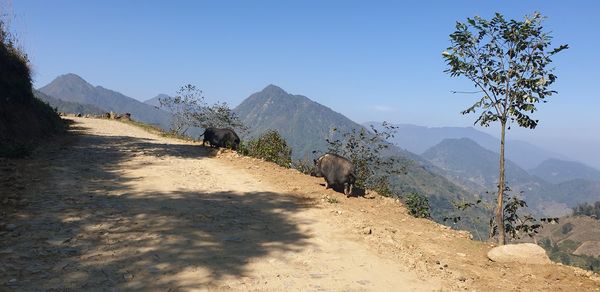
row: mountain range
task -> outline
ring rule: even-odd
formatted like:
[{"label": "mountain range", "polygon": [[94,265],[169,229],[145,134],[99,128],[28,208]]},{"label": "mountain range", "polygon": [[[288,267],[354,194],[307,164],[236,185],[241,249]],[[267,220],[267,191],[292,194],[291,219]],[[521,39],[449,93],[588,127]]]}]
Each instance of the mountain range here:
[{"label": "mountain range", "polygon": [[[431,128],[405,124],[398,126],[398,130],[386,155],[395,157],[400,161],[398,166],[406,170],[404,174],[392,177],[393,188],[398,194],[419,193],[428,196],[438,220],[453,210],[452,202],[473,199],[488,191],[494,192],[496,187],[498,156],[496,149],[500,143],[496,138],[472,128],[447,127]],[[249,128],[243,139],[255,138],[268,129],[276,129],[292,148],[294,159],[313,159],[315,149],[321,153],[327,150],[327,139],[363,126],[305,96],[291,94],[273,84],[251,95],[234,109],[241,119]],[[597,179],[599,171],[582,164],[561,160],[562,156],[524,142],[512,141],[507,162],[507,180],[514,191],[522,191],[530,205],[540,215],[561,215],[577,203],[594,201],[600,198],[600,183]],[[167,128],[170,114],[156,108],[158,99],[167,95],[159,95],[143,103],[112,90],[90,84],[74,73],[60,76],[40,90],[46,97],[84,106],[94,110],[130,112],[135,119]],[[528,159],[520,158],[527,155]]]},{"label": "mountain range", "polygon": [[54,108],[59,112],[68,113],[76,113],[96,115],[101,114],[107,111],[94,105],[81,103],[67,101],[50,96],[38,90],[33,90],[34,96],[39,99],[47,103]]},{"label": "mountain range", "polygon": [[[509,195],[519,195],[525,198],[531,210],[539,216],[559,217],[569,213],[571,208],[583,202],[591,203],[600,200],[600,180],[585,179],[593,175],[597,170],[578,163],[574,164],[570,162],[555,161],[549,160],[557,167],[563,166],[562,171],[574,174],[567,179],[557,182],[547,181],[525,170],[510,160],[506,160],[506,178],[507,184],[511,189]],[[497,189],[499,154],[484,148],[472,140],[467,138],[446,139],[426,151],[422,156],[438,168],[431,169],[436,173],[443,176],[454,183],[474,193],[478,193],[483,197],[492,200]]]},{"label": "mountain range", "polygon": [[[428,160],[444,172],[443,175],[450,178],[464,187],[470,190],[477,192],[483,190],[496,191],[498,182],[498,176],[499,154],[484,148],[469,138],[460,138],[458,139],[444,139],[438,144],[425,151],[421,156]],[[524,188],[528,189],[540,187],[543,181],[531,175],[526,171],[510,160],[506,160],[505,164],[506,170],[506,181],[508,185],[519,189]]]},{"label": "mountain range", "polygon": [[[493,136],[472,127],[428,127],[409,124],[391,124],[396,127],[396,134],[390,141],[399,146],[417,154],[422,154],[427,150],[445,139],[469,138],[484,148],[494,152],[499,152],[500,140]],[[508,139],[506,145],[506,157],[523,168],[528,169],[536,167],[545,160],[554,158],[567,159],[564,155],[552,152],[527,142]],[[367,122],[362,125],[368,126],[372,125],[379,129],[382,123],[376,122]]]},{"label": "mountain range", "polygon": [[578,162],[555,159],[549,159],[544,161],[539,165],[528,172],[539,177],[549,182],[556,183],[560,183],[576,179],[580,179],[600,181],[600,170]]},{"label": "mountain range", "polygon": [[92,105],[101,109],[106,112],[111,111],[121,113],[127,112],[131,114],[132,118],[138,120],[164,128],[168,128],[170,119],[170,114],[155,107],[144,103],[115,91],[99,86],[93,86],[78,75],[72,73],[59,76],[47,85],[38,89],[41,92],[49,96],[60,99],[64,101]]}]

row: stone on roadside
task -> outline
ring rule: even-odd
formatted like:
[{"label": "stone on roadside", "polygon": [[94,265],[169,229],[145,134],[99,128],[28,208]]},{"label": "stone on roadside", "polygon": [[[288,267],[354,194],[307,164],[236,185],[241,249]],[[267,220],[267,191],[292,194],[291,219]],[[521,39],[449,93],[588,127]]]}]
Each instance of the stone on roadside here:
[{"label": "stone on roadside", "polygon": [[551,262],[543,248],[533,243],[523,243],[519,244],[511,244],[500,246],[493,248],[487,253],[487,257],[494,262],[506,263],[513,262],[527,264],[549,264]]}]

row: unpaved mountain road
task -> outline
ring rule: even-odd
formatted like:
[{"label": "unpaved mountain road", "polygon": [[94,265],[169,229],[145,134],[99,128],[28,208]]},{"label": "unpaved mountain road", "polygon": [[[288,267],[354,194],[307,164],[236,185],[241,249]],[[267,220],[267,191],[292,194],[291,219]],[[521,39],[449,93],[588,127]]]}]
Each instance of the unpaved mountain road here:
[{"label": "unpaved mountain road", "polygon": [[72,118],[71,135],[39,150],[32,158],[0,161],[0,186],[4,207],[1,219],[0,266],[0,290],[14,289],[24,291],[48,290],[107,291],[132,290],[168,291],[221,290],[264,291],[377,291],[533,290],[600,290],[598,279],[582,271],[558,265],[511,265],[492,263],[484,257],[490,245],[466,239],[465,233],[450,230],[427,220],[411,218],[397,201],[377,196],[350,198],[322,187],[322,180],[268,163],[229,152],[216,153],[194,143],[161,137],[125,123],[97,119]]}]

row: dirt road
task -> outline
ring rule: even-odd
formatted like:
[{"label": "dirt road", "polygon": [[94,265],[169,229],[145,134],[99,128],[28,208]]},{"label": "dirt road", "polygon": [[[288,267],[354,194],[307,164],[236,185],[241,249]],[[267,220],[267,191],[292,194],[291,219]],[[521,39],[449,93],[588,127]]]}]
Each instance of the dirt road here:
[{"label": "dirt road", "polygon": [[0,174],[5,174],[0,186],[9,209],[1,216],[0,269],[0,289],[35,290],[147,290],[170,291],[214,290],[273,291],[426,291],[451,290],[570,290],[574,288],[600,291],[599,281],[584,272],[557,265],[535,266],[513,266],[489,262],[485,257],[489,244],[471,241],[465,233],[453,231],[427,220],[411,218],[397,201],[377,196],[346,199],[344,195],[323,188],[321,179],[314,178],[264,162],[230,153],[216,153],[193,143],[161,137],[130,125],[108,120],[73,118],[72,135],[63,141],[49,144],[29,159],[1,162]]}]

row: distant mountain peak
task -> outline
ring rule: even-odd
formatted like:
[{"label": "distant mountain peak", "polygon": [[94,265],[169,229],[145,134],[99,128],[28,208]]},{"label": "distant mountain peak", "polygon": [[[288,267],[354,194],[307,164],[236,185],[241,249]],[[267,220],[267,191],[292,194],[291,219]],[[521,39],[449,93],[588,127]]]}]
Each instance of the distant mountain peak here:
[{"label": "distant mountain peak", "polygon": [[479,150],[482,150],[491,151],[486,149],[481,146],[475,141],[469,138],[465,137],[460,137],[462,138],[446,138],[441,141],[438,145],[452,145],[471,148],[475,148]]},{"label": "distant mountain peak", "polygon": [[261,91],[254,93],[247,98],[234,109],[240,117],[244,124],[252,127],[246,137],[257,137],[269,129],[277,130],[286,140],[293,149],[294,158],[300,158],[311,155],[312,151],[327,149],[326,139],[330,133],[331,128],[337,128],[341,131],[348,132],[362,127],[339,113],[304,96],[291,94],[276,85],[270,84]]},{"label": "distant mountain peak", "polygon": [[583,163],[573,161],[569,161],[553,158],[541,162],[537,167],[530,170],[531,173],[543,179],[552,183],[562,183],[571,180],[580,179],[600,181],[600,170],[594,168]]},{"label": "distant mountain peak", "polygon": [[264,88],[264,89],[260,92],[264,94],[277,96],[284,95],[288,95],[288,93],[280,87],[272,84],[270,84]]},{"label": "distant mountain peak", "polygon": [[59,76],[47,85],[38,90],[43,93],[61,100],[74,103],[92,105],[99,108],[104,112],[112,111],[121,113],[126,112],[131,113],[134,119],[166,128],[169,126],[170,114],[161,110],[115,91],[99,85],[95,87],[76,74],[70,73]]},{"label": "distant mountain peak", "polygon": [[143,102],[145,103],[154,106],[160,106],[160,100],[163,99],[170,98],[170,96],[166,94],[161,93],[156,96],[145,101]]},{"label": "distant mountain peak", "polygon": [[92,85],[87,82],[87,81],[78,75],[73,73],[66,73],[68,74],[59,75],[54,81],[68,82],[71,83],[83,83],[90,86]]},{"label": "distant mountain peak", "polygon": [[156,96],[154,97],[157,98],[164,98],[171,97],[167,94],[161,93]]}]

